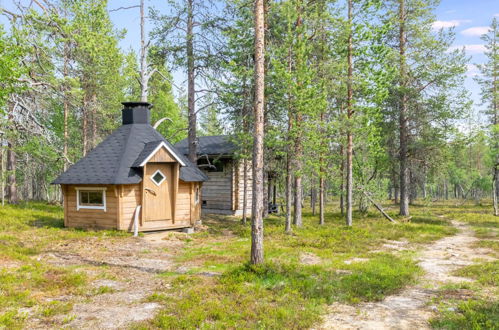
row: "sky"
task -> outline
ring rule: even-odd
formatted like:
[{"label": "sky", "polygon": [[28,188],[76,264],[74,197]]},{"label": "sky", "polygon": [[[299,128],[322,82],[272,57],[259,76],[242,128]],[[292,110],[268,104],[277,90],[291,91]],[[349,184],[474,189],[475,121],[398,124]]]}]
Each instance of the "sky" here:
[{"label": "sky", "polygon": [[456,34],[453,47],[460,48],[465,47],[467,55],[471,57],[469,64],[465,86],[471,93],[476,113],[485,108],[480,103],[480,86],[474,81],[473,77],[479,74],[478,70],[475,65],[483,63],[486,59],[484,53],[484,43],[480,38],[481,34],[486,33],[490,24],[494,16],[499,20],[499,0],[442,0],[440,5],[436,11],[437,20],[434,25],[434,28],[454,28]]},{"label": "sky", "polygon": [[[435,13],[437,20],[434,25],[435,29],[442,28],[455,30],[456,36],[453,47],[461,48],[465,47],[467,55],[471,57],[468,67],[466,82],[466,87],[472,94],[476,113],[485,107],[480,104],[480,87],[473,79],[479,72],[474,64],[479,64],[485,61],[483,41],[479,37],[486,31],[495,15],[499,20],[499,0],[442,0]],[[122,49],[127,50],[131,48],[138,51],[140,43],[139,14],[139,7],[127,10],[111,11],[110,16],[117,29],[126,29],[126,34],[120,45]],[[108,6],[110,10],[122,7],[134,6],[139,4],[139,0],[109,0]],[[146,0],[146,5],[157,9],[162,12],[169,11],[166,0]],[[184,75],[178,72],[173,74],[176,86],[184,85]],[[0,7],[12,8],[12,0],[0,0]],[[145,30],[150,31],[153,27],[148,23]],[[0,16],[0,23],[6,23],[4,18]]]}]

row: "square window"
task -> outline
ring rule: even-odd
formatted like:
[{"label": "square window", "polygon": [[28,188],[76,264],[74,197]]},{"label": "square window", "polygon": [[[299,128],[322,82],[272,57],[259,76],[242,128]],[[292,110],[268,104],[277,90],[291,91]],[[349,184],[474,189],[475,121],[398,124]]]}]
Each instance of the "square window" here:
[{"label": "square window", "polygon": [[160,170],[157,170],[151,177],[151,179],[158,187],[166,178]]},{"label": "square window", "polygon": [[80,205],[97,206],[102,206],[104,202],[103,201],[103,191],[89,191],[81,190],[79,191],[80,195]]},{"label": "square window", "polygon": [[77,210],[82,209],[98,209],[106,211],[106,195],[105,188],[100,188],[96,187],[95,189],[91,188],[76,188],[77,192]]}]

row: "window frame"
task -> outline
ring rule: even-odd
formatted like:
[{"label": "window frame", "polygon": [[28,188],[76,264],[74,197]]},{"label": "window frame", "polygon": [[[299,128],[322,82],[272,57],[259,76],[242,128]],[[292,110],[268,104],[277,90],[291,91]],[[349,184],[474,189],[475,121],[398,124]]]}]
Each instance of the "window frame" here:
[{"label": "window frame", "polygon": [[[151,181],[159,187],[166,179],[167,178],[165,174],[159,169],[158,168],[150,177]],[[163,179],[158,183],[154,180],[154,176],[159,173],[163,176]]]},{"label": "window frame", "polygon": [[194,201],[195,199],[195,205],[198,205],[200,200],[200,190],[198,185],[195,190],[195,196]]},{"label": "window frame", "polygon": [[[107,211],[106,198],[106,194],[107,188],[105,187],[76,187],[77,207],[77,212],[81,209],[85,209],[102,210],[105,212]],[[102,201],[103,201],[102,205],[85,205],[80,203],[80,192],[83,191],[102,192]]]}]

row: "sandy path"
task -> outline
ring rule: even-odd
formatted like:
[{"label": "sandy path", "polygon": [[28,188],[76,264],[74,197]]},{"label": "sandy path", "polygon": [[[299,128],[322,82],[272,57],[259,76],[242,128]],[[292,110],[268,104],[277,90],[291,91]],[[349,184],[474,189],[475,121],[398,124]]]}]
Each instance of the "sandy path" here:
[{"label": "sandy path", "polygon": [[323,323],[318,329],[429,329],[428,321],[433,315],[433,311],[427,303],[435,294],[437,289],[444,284],[471,280],[450,275],[454,270],[474,263],[473,259],[484,259],[491,260],[495,259],[487,255],[489,251],[485,249],[472,248],[472,244],[478,240],[474,235],[474,233],[468,226],[458,222],[452,221],[453,225],[460,230],[456,235],[441,239],[430,245],[422,251],[419,258],[419,264],[425,272],[420,282],[416,285],[408,288],[396,295],[390,296],[379,302],[369,303],[364,303],[354,306],[337,303],[331,305],[329,313],[324,317]]},{"label": "sandy path", "polygon": [[[77,271],[84,272],[91,281],[83,295],[73,295],[50,298],[50,301],[72,303],[71,311],[48,318],[40,318],[30,317],[31,311],[27,310],[27,318],[26,328],[35,329],[60,328],[64,327],[78,329],[116,329],[127,328],[131,323],[152,319],[162,306],[155,302],[148,302],[146,298],[156,291],[165,291],[170,285],[156,274],[168,271],[182,272],[174,261],[175,254],[184,247],[183,234],[179,233],[160,232],[146,235],[140,238],[113,239],[105,240],[94,238],[87,238],[63,243],[36,257],[39,260],[62,267],[78,267]],[[97,289],[105,287],[106,291],[102,293],[95,293]],[[104,271],[108,278],[100,276]],[[35,305],[32,312],[36,310]]]}]

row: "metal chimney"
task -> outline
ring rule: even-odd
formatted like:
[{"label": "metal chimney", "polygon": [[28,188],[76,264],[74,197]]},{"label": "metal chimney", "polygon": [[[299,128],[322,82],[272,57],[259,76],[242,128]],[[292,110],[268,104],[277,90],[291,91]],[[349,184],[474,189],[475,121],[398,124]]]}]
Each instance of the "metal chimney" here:
[{"label": "metal chimney", "polygon": [[147,102],[122,102],[124,108],[122,111],[122,125],[133,124],[150,124],[150,110],[153,105]]}]

